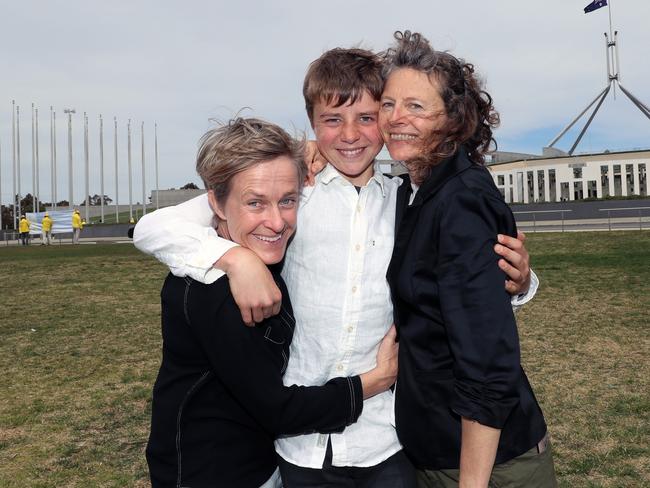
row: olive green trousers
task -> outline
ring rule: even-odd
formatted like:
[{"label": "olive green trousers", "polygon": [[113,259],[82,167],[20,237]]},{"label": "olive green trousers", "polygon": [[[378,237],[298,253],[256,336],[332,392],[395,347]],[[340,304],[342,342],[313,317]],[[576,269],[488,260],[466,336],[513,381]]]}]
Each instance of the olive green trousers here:
[{"label": "olive green trousers", "polygon": [[[550,440],[544,451],[540,453],[536,447],[509,461],[494,466],[488,486],[492,488],[558,488],[554,467]],[[458,488],[460,469],[443,469],[441,470],[417,470],[419,488]]]}]

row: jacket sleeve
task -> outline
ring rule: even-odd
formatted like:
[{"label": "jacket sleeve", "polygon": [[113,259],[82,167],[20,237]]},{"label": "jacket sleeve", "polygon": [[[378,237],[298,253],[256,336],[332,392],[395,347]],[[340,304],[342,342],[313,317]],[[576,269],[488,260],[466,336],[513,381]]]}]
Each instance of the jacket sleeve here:
[{"label": "jacket sleeve", "polygon": [[504,287],[506,277],[497,264],[499,258],[493,250],[498,233],[517,235],[514,219],[506,204],[491,195],[478,191],[459,191],[449,197],[440,209],[438,236],[438,278],[441,310],[453,359],[455,383],[451,407],[458,414],[495,428],[502,428],[509,414],[518,403],[517,386],[521,373],[519,340],[509,294]]},{"label": "jacket sleeve", "polygon": [[229,250],[238,244],[219,237],[212,225],[213,213],[208,202],[207,193],[181,204],[157,210],[142,217],[136,225],[133,236],[134,245],[142,252],[153,256],[167,266],[174,275],[181,277],[188,276],[202,283],[211,283],[223,276],[223,272],[213,267],[214,263]]},{"label": "jacket sleeve", "polygon": [[[193,283],[188,294],[186,313],[216,375],[249,414],[274,436],[312,432],[335,432],[357,420],[363,408],[363,395],[361,381],[358,376],[332,379],[322,386],[284,386],[282,380],[282,362],[289,359],[278,345],[280,339],[269,334],[263,323],[256,328],[245,326],[235,303],[230,294],[216,310],[208,304],[214,301],[214,292],[205,293],[201,286]],[[281,312],[277,319],[285,320]]]}]

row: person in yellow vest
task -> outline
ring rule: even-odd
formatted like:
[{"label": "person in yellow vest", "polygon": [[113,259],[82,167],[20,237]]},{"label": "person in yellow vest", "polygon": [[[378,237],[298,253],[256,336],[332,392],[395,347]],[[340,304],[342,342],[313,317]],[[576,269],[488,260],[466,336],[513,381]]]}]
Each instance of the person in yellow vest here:
[{"label": "person in yellow vest", "polygon": [[44,216],[41,223],[42,231],[41,236],[42,234],[42,245],[51,245],[52,231],[53,222],[52,220],[47,212],[45,212]]},{"label": "person in yellow vest", "polygon": [[83,227],[83,223],[80,214],[79,210],[75,209],[72,216],[73,238],[73,244],[78,244],[81,230]]},{"label": "person in yellow vest", "polygon": [[23,246],[27,246],[29,243],[29,237],[30,223],[27,219],[25,215],[21,215],[19,223],[19,230],[21,242]]}]

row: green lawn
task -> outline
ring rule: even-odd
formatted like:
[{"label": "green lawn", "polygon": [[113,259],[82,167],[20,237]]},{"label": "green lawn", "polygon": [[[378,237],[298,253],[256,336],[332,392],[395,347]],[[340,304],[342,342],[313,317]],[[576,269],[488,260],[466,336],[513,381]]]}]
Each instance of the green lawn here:
[{"label": "green lawn", "polygon": [[[0,291],[4,305],[0,328],[0,457],[0,487],[115,487],[148,486],[148,477],[143,453],[148,431],[151,389],[160,359],[159,290],[167,270],[126,243],[87,246],[19,247],[0,248]],[[535,300],[519,313],[523,361],[550,427],[562,487],[650,487],[650,338],[647,330],[650,314],[650,232],[608,233],[531,234],[527,243],[542,284]]]}]

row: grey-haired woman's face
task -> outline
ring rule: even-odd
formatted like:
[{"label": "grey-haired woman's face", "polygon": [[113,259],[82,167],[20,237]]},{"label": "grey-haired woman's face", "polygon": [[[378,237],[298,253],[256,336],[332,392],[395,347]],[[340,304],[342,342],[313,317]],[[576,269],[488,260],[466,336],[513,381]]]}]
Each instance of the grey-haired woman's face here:
[{"label": "grey-haired woman's face", "polygon": [[382,96],[379,117],[379,127],[386,146],[392,159],[400,161],[408,161],[420,156],[425,145],[431,143],[435,132],[443,127],[447,119],[444,102],[440,95],[440,86],[435,77],[410,68],[401,68],[392,72],[387,79]]}]

